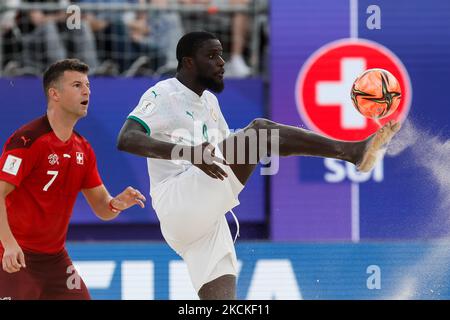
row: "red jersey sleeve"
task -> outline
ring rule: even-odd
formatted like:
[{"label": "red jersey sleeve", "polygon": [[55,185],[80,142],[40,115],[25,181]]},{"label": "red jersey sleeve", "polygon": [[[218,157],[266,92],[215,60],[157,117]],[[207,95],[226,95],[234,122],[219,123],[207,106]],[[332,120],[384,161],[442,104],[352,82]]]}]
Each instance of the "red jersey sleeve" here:
[{"label": "red jersey sleeve", "polygon": [[12,141],[16,138],[14,136],[9,138],[4,147],[0,159],[0,180],[2,180],[12,184],[17,187],[20,185],[24,178],[28,176],[32,170],[36,162],[37,158],[37,152],[32,148],[21,148],[15,147],[17,141]]},{"label": "red jersey sleeve", "polygon": [[84,180],[83,179],[82,189],[88,189],[96,187],[102,185],[103,183],[101,179],[100,175],[98,171],[96,157],[94,151],[92,147],[88,146],[88,162],[89,160],[87,171]]}]

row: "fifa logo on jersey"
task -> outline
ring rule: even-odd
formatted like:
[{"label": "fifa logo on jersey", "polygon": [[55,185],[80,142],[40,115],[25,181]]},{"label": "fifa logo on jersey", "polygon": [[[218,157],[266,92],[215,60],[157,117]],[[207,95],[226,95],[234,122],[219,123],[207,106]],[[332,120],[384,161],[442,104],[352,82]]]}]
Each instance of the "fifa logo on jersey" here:
[{"label": "fifa logo on jersey", "polygon": [[57,154],[51,154],[48,156],[49,164],[51,165],[53,165],[58,164],[59,166],[59,158]]},{"label": "fifa logo on jersey", "polygon": [[22,161],[22,159],[14,156],[9,154],[4,164],[2,171],[13,175],[17,175],[19,169]]},{"label": "fifa logo on jersey", "polygon": [[15,165],[17,162],[17,160],[15,159],[13,159],[10,164],[8,169],[11,170],[13,170],[15,166]]},{"label": "fifa logo on jersey", "polygon": [[76,152],[76,160],[77,164],[82,165],[84,164],[84,154],[81,152]]}]

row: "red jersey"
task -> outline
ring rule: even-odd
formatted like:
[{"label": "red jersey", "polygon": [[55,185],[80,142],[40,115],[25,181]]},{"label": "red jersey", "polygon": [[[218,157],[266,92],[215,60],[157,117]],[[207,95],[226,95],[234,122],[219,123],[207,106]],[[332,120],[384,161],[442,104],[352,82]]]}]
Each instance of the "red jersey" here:
[{"label": "red jersey", "polygon": [[[77,196],[80,190],[96,187],[102,184],[97,168],[96,159],[93,149],[84,137],[75,132],[66,143],[62,141],[54,134],[46,115],[23,126],[7,140],[0,158],[0,180],[14,184],[16,188],[6,197],[6,205],[8,221],[13,234],[21,248],[32,252],[53,254],[61,251],[64,247],[69,222]],[[4,252],[0,243],[0,258]]]}]

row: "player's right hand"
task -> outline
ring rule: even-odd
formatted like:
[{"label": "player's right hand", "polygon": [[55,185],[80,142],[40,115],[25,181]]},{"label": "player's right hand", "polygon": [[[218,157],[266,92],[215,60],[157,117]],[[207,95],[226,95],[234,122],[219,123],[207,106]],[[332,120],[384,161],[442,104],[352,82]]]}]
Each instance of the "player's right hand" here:
[{"label": "player's right hand", "polygon": [[22,250],[16,241],[14,244],[8,245],[4,245],[4,252],[2,260],[2,266],[4,271],[10,273],[19,272],[21,267],[26,268],[24,254]]},{"label": "player's right hand", "polygon": [[[228,165],[226,161],[220,158],[215,155],[215,149],[212,145],[207,142],[202,143],[204,144],[198,145],[193,147],[191,154],[192,155],[191,162],[192,164],[214,179],[219,179],[223,180],[228,177],[227,173],[219,166],[215,163],[220,163],[226,165]],[[202,154],[201,161],[196,161],[201,157],[195,157],[194,154]]]}]

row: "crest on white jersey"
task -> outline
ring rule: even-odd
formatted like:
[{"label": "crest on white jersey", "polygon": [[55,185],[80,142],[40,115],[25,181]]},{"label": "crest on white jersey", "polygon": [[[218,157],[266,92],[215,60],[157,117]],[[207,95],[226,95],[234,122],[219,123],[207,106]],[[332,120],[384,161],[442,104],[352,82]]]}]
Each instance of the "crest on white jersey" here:
[{"label": "crest on white jersey", "polygon": [[8,155],[8,156],[3,167],[2,171],[16,176],[21,165],[22,159],[11,155]]},{"label": "crest on white jersey", "polygon": [[214,109],[211,109],[211,116],[216,123],[218,119],[218,117],[216,113],[215,113]]}]

